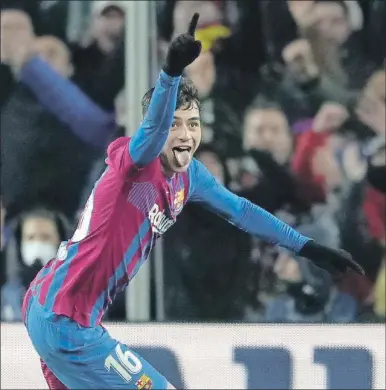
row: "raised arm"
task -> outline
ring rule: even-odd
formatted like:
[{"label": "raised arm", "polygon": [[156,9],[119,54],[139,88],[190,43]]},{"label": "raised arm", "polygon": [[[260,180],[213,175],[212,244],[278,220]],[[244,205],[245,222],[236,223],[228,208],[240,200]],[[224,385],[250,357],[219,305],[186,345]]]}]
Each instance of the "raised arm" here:
[{"label": "raised arm", "polygon": [[167,139],[173,119],[174,112],[176,107],[178,88],[181,76],[175,77],[170,76],[163,71],[161,71],[152,96],[149,108],[141,125],[132,138],[129,147],[129,152],[134,163],[138,166],[143,166],[149,163],[158,156],[161,152]]},{"label": "raised arm", "polygon": [[96,104],[70,80],[60,75],[46,62],[38,57],[31,57],[20,70],[20,81],[30,89],[35,95],[39,102],[62,122],[65,123],[72,132],[85,142],[97,147],[105,147],[110,136],[115,129],[114,114],[106,112]]},{"label": "raised arm", "polygon": [[198,202],[243,230],[268,242],[286,248],[303,257],[309,258],[319,267],[324,269],[331,273],[343,273],[350,269],[364,275],[363,269],[351,259],[351,257],[347,252],[334,250],[318,244],[310,238],[302,235],[285,223],[263,209],[255,205],[243,198],[237,196],[218,183],[216,180],[202,164],[194,159],[188,171],[190,184],[189,195],[189,201]]},{"label": "raised arm", "polygon": [[168,137],[169,131],[173,121],[174,112],[176,108],[178,88],[182,73],[186,66],[190,65],[199,55],[201,50],[201,43],[195,40],[194,36],[199,16],[195,14],[190,23],[187,33],[180,35],[173,40],[170,45],[167,53],[166,60],[151,98],[150,105],[143,121],[139,129],[130,141],[129,150],[133,162],[138,166],[146,165],[156,158],[161,152]]}]

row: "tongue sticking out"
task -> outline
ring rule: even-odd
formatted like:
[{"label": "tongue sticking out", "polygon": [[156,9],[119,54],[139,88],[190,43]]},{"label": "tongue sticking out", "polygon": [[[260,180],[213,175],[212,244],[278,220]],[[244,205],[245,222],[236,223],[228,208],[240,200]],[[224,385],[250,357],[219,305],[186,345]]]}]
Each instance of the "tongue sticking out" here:
[{"label": "tongue sticking out", "polygon": [[188,150],[181,151],[175,150],[174,153],[176,159],[180,167],[186,166],[189,162],[190,158],[190,154]]}]

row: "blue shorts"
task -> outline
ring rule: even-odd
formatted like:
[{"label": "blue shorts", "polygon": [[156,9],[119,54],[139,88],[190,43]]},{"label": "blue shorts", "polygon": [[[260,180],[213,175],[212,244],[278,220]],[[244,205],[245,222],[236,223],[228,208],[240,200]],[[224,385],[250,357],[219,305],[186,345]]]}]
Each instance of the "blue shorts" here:
[{"label": "blue shorts", "polygon": [[[100,326],[89,328],[83,327],[69,318],[46,311],[32,296],[27,308],[25,321],[28,333],[34,347],[41,358],[43,364],[47,366],[49,370],[43,370],[48,384],[54,383],[56,379],[70,389],[134,389],[138,390],[153,389],[168,389],[168,381],[143,358],[131,350],[125,345],[112,338],[104,327]],[[56,378],[47,378],[47,371],[49,375],[53,374]]]}]

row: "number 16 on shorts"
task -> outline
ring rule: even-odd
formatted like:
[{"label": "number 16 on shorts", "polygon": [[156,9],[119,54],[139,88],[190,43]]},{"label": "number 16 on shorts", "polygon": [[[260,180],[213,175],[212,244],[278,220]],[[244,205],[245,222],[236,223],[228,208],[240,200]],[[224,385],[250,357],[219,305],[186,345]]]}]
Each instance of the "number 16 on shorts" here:
[{"label": "number 16 on shorts", "polygon": [[139,374],[142,369],[142,364],[140,360],[132,352],[128,350],[123,352],[120,344],[116,344],[115,351],[118,361],[111,353],[105,360],[105,368],[110,372],[111,368],[113,368],[117,374],[121,376],[124,381],[129,382],[132,380],[132,375]]}]

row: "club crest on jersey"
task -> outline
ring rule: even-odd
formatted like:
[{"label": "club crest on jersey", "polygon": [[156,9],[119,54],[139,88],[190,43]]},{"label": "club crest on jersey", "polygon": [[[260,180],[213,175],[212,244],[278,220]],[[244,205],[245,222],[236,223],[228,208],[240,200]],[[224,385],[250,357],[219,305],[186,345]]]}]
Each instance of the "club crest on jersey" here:
[{"label": "club crest on jersey", "polygon": [[165,215],[164,211],[160,210],[159,206],[155,203],[149,212],[148,217],[151,223],[152,227],[152,231],[161,235],[165,233],[175,222],[174,220],[169,218]]},{"label": "club crest on jersey", "polygon": [[152,381],[147,375],[143,374],[136,382],[137,389],[140,390],[148,390],[152,389]]},{"label": "club crest on jersey", "polygon": [[184,189],[183,189],[179,191],[175,194],[174,203],[174,207],[176,212],[180,212],[182,210],[184,203]]}]

